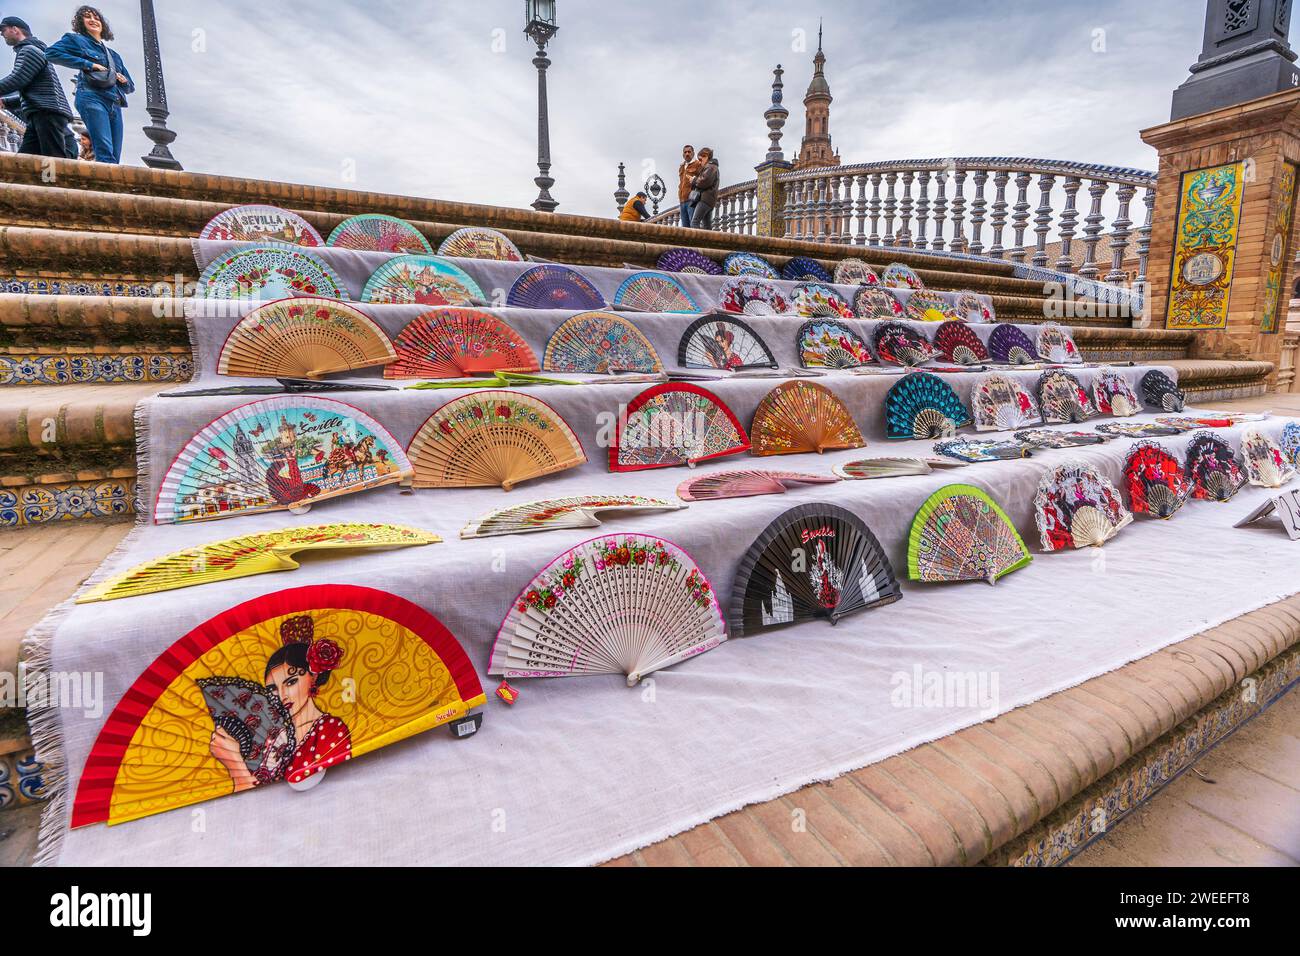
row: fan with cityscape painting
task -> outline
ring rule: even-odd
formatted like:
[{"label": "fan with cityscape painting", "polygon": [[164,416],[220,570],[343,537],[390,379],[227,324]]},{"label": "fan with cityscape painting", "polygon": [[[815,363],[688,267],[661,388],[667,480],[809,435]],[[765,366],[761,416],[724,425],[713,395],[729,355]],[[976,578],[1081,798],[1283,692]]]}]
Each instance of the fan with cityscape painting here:
[{"label": "fan with cityscape painting", "polygon": [[207,223],[199,235],[200,240],[252,242],[268,244],[281,243],[300,246],[315,247],[324,246],[324,241],[319,232],[301,216],[288,210],[266,205],[241,205],[224,210]]},{"label": "fan with cityscape painting", "polygon": [[523,262],[523,256],[519,249],[504,235],[496,230],[480,227],[468,227],[455,230],[442,243],[438,249],[438,256],[500,261]]},{"label": "fan with cityscape painting", "polygon": [[801,326],[796,341],[802,367],[809,368],[841,369],[854,368],[871,363],[873,359],[869,349],[859,336],[844,323],[832,320],[814,320]]},{"label": "fan with cityscape painting", "polygon": [[872,286],[880,284],[879,277],[873,268],[867,263],[860,259],[854,258],[846,258],[837,264],[834,274],[834,285],[845,285]]},{"label": "fan with cityscape painting", "polygon": [[1038,355],[1046,361],[1061,364],[1082,363],[1082,357],[1068,329],[1053,323],[1045,323],[1039,327],[1036,346]]},{"label": "fan with cityscape painting", "polygon": [[467,306],[485,303],[485,296],[478,284],[463,270],[449,260],[430,255],[403,255],[389,260],[376,269],[364,287],[362,301],[367,303],[442,306]]}]

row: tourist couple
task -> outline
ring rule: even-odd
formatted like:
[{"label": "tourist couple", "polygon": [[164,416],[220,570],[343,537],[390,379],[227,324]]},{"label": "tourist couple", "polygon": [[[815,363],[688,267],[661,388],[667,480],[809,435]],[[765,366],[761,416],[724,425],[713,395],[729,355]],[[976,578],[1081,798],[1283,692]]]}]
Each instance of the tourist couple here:
[{"label": "tourist couple", "polygon": [[720,172],[718,162],[711,147],[702,148],[697,158],[693,145],[686,145],[683,149],[683,161],[679,168],[679,197],[682,226],[703,229],[713,229],[713,211],[717,201],[720,182]]}]

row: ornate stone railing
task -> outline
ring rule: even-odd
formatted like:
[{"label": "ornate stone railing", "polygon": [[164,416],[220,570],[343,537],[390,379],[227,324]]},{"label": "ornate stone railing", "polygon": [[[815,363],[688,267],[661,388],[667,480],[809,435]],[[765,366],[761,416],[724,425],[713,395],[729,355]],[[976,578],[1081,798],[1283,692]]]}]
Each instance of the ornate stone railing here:
[{"label": "ornate stone railing", "polygon": [[[736,234],[755,235],[758,221],[758,206],[757,181],[753,180],[721,189],[713,218],[713,230]],[[648,222],[671,225],[680,225],[679,207],[675,206],[670,209],[651,218]]]},{"label": "ornate stone railing", "polygon": [[0,109],[0,152],[16,152],[20,144],[26,129],[25,125],[18,117],[6,110]]}]

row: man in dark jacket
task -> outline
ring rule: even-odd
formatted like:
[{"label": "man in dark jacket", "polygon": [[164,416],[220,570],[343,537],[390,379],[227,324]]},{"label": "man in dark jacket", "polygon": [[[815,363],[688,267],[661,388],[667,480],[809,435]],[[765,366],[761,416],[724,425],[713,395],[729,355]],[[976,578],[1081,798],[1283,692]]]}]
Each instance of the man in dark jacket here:
[{"label": "man in dark jacket", "polygon": [[693,181],[693,188],[699,194],[691,213],[691,228],[713,229],[713,210],[717,203],[720,179],[720,168],[712,149],[705,146],[698,155],[705,163]]},{"label": "man in dark jacket", "polygon": [[69,159],[67,132],[72,113],[53,67],[48,61],[44,52],[46,45],[33,37],[26,22],[16,17],[7,17],[0,21],[0,33],[6,43],[16,51],[13,71],[0,80],[0,99],[7,110],[21,113],[27,128],[18,152]]}]

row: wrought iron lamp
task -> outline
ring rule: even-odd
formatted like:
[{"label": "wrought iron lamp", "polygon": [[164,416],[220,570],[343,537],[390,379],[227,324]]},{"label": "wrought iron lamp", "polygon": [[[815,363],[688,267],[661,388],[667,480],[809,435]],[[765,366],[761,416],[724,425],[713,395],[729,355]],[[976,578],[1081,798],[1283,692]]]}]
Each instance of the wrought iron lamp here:
[{"label": "wrought iron lamp", "polygon": [[525,34],[537,44],[537,54],[532,62],[538,71],[538,162],[539,176],[534,180],[540,191],[538,197],[532,204],[532,208],[540,212],[554,212],[558,204],[549,191],[556,181],[550,176],[551,158],[550,153],[546,71],[551,62],[546,53],[546,45],[558,31],[555,0],[525,0],[526,14]]}]

